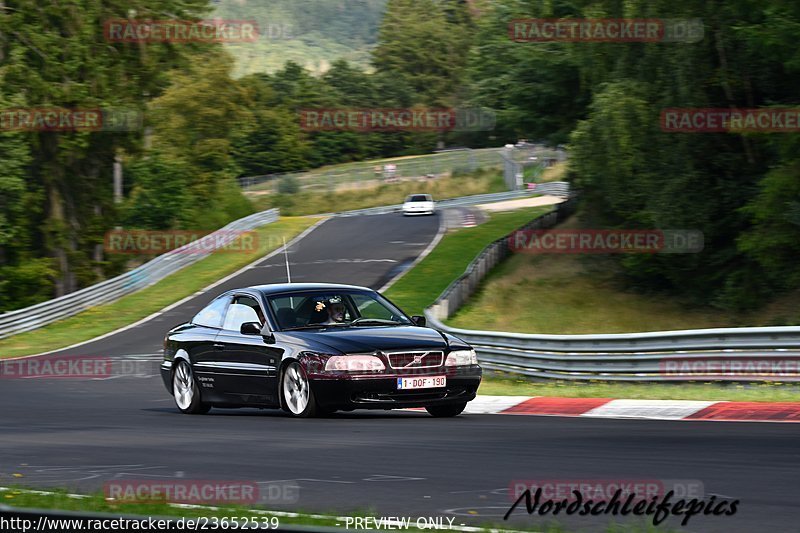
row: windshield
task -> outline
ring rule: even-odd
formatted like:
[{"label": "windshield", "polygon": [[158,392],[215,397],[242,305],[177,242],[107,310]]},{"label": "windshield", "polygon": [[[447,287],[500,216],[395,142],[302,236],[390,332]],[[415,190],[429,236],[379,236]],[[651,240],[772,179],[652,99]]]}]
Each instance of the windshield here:
[{"label": "windshield", "polygon": [[377,293],[369,292],[329,291],[324,292],[310,291],[282,295],[269,298],[268,300],[281,330],[308,329],[336,326],[344,327],[413,325],[412,321],[399,309]]},{"label": "windshield", "polygon": [[407,202],[423,202],[430,201],[429,197],[425,195],[412,195],[408,197]]}]

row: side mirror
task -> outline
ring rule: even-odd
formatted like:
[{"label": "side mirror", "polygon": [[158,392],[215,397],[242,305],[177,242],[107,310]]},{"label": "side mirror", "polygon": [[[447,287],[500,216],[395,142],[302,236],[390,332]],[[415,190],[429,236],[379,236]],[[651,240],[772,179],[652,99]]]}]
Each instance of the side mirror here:
[{"label": "side mirror", "polygon": [[425,316],[421,316],[416,315],[411,317],[413,323],[421,327],[425,327],[427,323]]},{"label": "side mirror", "polygon": [[261,334],[262,326],[257,322],[246,322],[241,325],[240,329],[240,333],[244,335],[257,335]]}]

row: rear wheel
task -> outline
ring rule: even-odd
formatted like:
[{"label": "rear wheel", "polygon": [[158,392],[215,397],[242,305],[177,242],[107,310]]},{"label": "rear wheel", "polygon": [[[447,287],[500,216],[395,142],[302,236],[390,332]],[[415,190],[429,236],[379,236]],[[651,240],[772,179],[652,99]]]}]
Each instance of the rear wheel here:
[{"label": "rear wheel", "polygon": [[185,414],[205,414],[210,410],[210,406],[202,402],[200,392],[192,372],[191,366],[185,361],[182,360],[178,362],[173,374],[173,394],[176,405],[181,412]]},{"label": "rear wheel", "polygon": [[426,407],[427,412],[435,417],[455,417],[462,413],[467,404],[465,403],[458,403],[460,404],[440,405]]},{"label": "rear wheel", "polygon": [[318,407],[305,372],[301,365],[296,362],[292,362],[286,368],[282,377],[281,389],[283,398],[283,406],[285,410],[294,416],[306,418],[315,416],[320,412]]}]

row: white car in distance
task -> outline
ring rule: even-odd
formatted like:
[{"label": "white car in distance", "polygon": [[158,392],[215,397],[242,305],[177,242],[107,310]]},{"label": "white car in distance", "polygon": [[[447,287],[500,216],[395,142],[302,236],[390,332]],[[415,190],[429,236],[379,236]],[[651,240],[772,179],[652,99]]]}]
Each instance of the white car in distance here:
[{"label": "white car in distance", "polygon": [[430,194],[412,194],[407,197],[403,205],[402,210],[404,216],[409,215],[431,215],[435,213],[435,203]]}]

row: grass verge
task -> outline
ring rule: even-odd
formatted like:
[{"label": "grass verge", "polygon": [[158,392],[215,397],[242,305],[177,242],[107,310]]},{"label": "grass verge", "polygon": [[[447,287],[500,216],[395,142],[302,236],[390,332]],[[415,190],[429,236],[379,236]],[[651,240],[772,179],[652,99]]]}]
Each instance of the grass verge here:
[{"label": "grass verge", "polygon": [[[347,529],[344,517],[369,517],[380,518],[382,514],[371,509],[343,514],[336,512],[326,515],[300,512],[274,511],[244,507],[217,507],[190,505],[152,504],[117,504],[107,501],[102,494],[96,494],[76,497],[63,490],[55,489],[44,492],[15,487],[0,487],[0,503],[18,508],[45,509],[93,513],[106,513],[111,516],[168,518],[175,519],[211,519],[205,529],[218,530],[211,526],[217,523],[224,529],[241,529],[232,523],[235,518],[240,526],[247,519],[254,519],[259,525],[268,524],[270,529],[287,526],[307,526],[309,531],[314,531],[313,527],[329,527],[343,530],[362,529],[351,523]],[[530,525],[511,524],[499,521],[475,527],[467,527],[455,516],[452,530],[473,532],[524,531],[536,531],[542,533],[563,533],[571,530],[552,522],[543,525],[539,516],[531,516]],[[669,533],[676,530],[661,526],[657,528],[646,522],[646,516],[637,524],[612,524],[605,527],[598,524],[598,530],[610,533],[640,533],[650,532]],[[423,513],[411,514],[393,513],[396,518],[410,519],[411,527],[395,527],[387,528],[415,532],[432,530],[429,528],[415,528],[417,518],[431,516]],[[515,513],[524,517],[524,506]],[[445,519],[444,526],[450,526]],[[224,524],[222,518],[228,518]],[[252,522],[247,523],[252,529]],[[199,524],[197,529],[204,528]]]},{"label": "grass verge", "polygon": [[243,253],[217,252],[173,274],[149,287],[111,303],[92,308],[77,315],[40,328],[34,331],[19,334],[0,340],[0,359],[33,354],[57,349],[88,340],[131,324],[177,301],[198,291],[282,245],[283,237],[288,241],[317,221],[311,218],[283,217],[279,221],[258,229],[258,249],[256,253]]},{"label": "grass verge", "polygon": [[491,242],[504,236],[540,215],[551,210],[551,207],[535,207],[491,214],[488,221],[476,227],[459,229],[446,234],[436,248],[425,258],[386,291],[386,295],[408,313],[421,315],[424,309],[430,305],[452,281],[462,274],[472,260]]},{"label": "grass verge", "polygon": [[800,402],[800,385],[793,383],[732,383],[724,384],[700,382],[684,383],[622,383],[597,381],[589,382],[577,382],[550,380],[546,381],[532,381],[520,377],[501,373],[487,372],[479,390],[479,395],[514,396],[538,396],[561,397],[672,400],[737,401],[760,402]]},{"label": "grass verge", "polygon": [[[498,267],[486,278],[472,298],[447,323],[457,328],[553,334],[619,333],[724,327],[792,325],[800,323],[799,292],[788,294],[755,312],[745,313],[724,312],[709,306],[699,306],[660,294],[645,294],[633,291],[625,286],[615,262],[604,257],[573,254],[532,255],[518,253]],[[574,216],[559,227],[564,228],[578,227]]]},{"label": "grass verge", "polygon": [[130,517],[191,518],[235,518],[244,524],[244,518],[254,518],[259,526],[267,523],[273,530],[278,525],[337,526],[336,515],[320,515],[298,512],[276,511],[240,506],[222,506],[188,505],[161,503],[117,503],[107,500],[103,494],[73,495],[62,489],[49,489],[45,491],[38,491],[13,486],[0,488],[0,503],[22,509],[56,509],[64,511],[95,513],[106,513],[119,516]]},{"label": "grass verge", "polygon": [[[303,187],[315,187],[324,189],[357,188],[366,183],[371,185],[382,180],[380,168],[387,164],[397,164],[398,176],[414,177],[430,173],[439,174],[450,172],[462,173],[468,168],[491,168],[502,169],[503,163],[497,148],[481,148],[466,152],[435,153],[400,156],[379,159],[355,161],[324,166],[294,174],[299,185]],[[274,191],[275,182],[264,182],[250,187],[246,191],[257,194],[264,191]]]},{"label": "grass verge", "polygon": [[[517,256],[496,268],[475,298],[447,323],[453,326],[468,329],[562,333],[587,333],[599,330],[630,331],[647,324],[666,329],[690,329],[698,327],[698,322],[723,326],[728,324],[712,312],[703,310],[689,313],[676,302],[664,302],[662,298],[651,300],[639,295],[620,293],[600,271],[586,276],[576,256]],[[487,372],[479,391],[480,395],[501,395],[682,400],[777,402],[800,400],[800,385],[792,383],[730,383],[724,384],[699,382],[670,384],[552,381],[534,381],[501,373]],[[481,226],[453,231],[445,236],[433,252],[385,292],[387,296],[409,313],[421,314],[452,281],[462,274],[471,260],[490,242],[510,232],[550,208],[529,208],[524,210],[493,214],[490,220]],[[516,273],[509,279],[508,271]]]},{"label": "grass verge", "polygon": [[276,194],[260,195],[248,194],[256,210],[264,210],[276,207],[280,208],[283,215],[304,215],[331,212],[336,212],[402,203],[409,194],[422,193],[431,194],[435,200],[464,196],[505,191],[502,175],[496,170],[485,170],[468,175],[416,180],[351,189],[334,192],[303,191],[292,194]]}]

